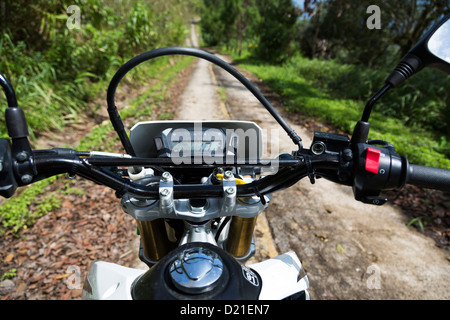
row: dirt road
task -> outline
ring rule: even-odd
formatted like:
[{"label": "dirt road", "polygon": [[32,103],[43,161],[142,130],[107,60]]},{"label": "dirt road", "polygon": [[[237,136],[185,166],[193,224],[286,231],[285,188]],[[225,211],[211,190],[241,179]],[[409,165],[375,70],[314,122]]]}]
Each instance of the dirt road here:
[{"label": "dirt road", "polygon": [[[306,178],[287,190],[272,195],[272,202],[265,214],[260,217],[256,234],[257,253],[254,259],[259,260],[292,250],[296,252],[306,269],[310,282],[312,299],[450,299],[450,272],[449,251],[436,247],[432,239],[426,237],[416,230],[406,226],[407,219],[399,209],[389,204],[379,207],[362,204],[354,200],[351,188],[337,185],[325,180],[317,180],[313,186]],[[232,119],[253,121],[267,131],[273,128],[280,128],[278,148],[282,152],[291,152],[295,147],[264,107],[236,80],[222,70],[199,59],[192,74],[183,104],[180,108],[176,119]],[[287,118],[289,123],[303,139],[305,147],[309,145],[313,134]],[[217,87],[222,87],[219,95]]]}]

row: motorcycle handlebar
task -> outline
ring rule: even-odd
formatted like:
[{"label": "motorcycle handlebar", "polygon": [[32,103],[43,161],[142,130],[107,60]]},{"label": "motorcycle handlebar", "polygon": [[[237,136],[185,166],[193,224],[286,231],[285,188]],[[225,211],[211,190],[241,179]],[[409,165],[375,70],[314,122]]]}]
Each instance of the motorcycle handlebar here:
[{"label": "motorcycle handlebar", "polygon": [[432,167],[428,167],[419,165],[409,164],[406,173],[405,183],[421,187],[436,189],[444,191],[450,191],[450,170],[436,168]]},{"label": "motorcycle handlebar", "polygon": [[[63,156],[51,154],[53,155],[44,154],[36,155],[34,159],[34,165],[38,173],[34,182],[49,176],[66,172],[72,175],[78,175],[82,177],[111,188],[117,192],[118,196],[128,192],[137,196],[146,197],[150,199],[157,199],[159,196],[158,185],[146,186],[135,183],[109,170],[108,167],[140,165],[157,166],[165,167],[169,171],[175,164],[168,159],[122,158],[80,158],[75,154]],[[279,189],[288,182],[299,181],[306,173],[305,165],[300,160],[289,159],[291,160],[280,160],[280,168],[276,174],[267,176],[251,183],[237,186],[237,196],[245,197],[257,194],[263,195]],[[221,186],[200,184],[196,185],[188,184],[190,185],[173,185],[174,198],[190,198],[221,197],[223,193],[223,189]],[[330,162],[328,157],[322,157],[313,161],[320,166]],[[199,164],[189,166],[212,168],[209,164]],[[247,166],[252,165],[248,163],[243,164]]]},{"label": "motorcycle handlebar", "polygon": [[[56,156],[35,159],[35,164],[49,174],[59,167],[59,173],[70,168],[74,173],[89,179],[95,180],[99,183],[111,187],[120,193],[120,190],[125,190],[145,196],[145,195],[153,197],[157,194],[157,189],[149,188],[144,188],[101,168],[108,166],[157,165],[169,169],[174,165],[170,159],[120,158],[87,158],[75,160],[60,159]],[[334,172],[338,171],[339,156],[324,155],[311,157],[307,160],[302,158],[279,159],[279,172],[265,177],[249,185],[239,186],[238,191],[239,196],[249,196],[257,193],[266,194],[282,189],[287,185],[291,185],[301,179],[309,175],[307,161],[311,162],[315,175],[327,177],[320,172]],[[384,175],[364,175],[363,185],[369,185],[379,191],[386,189],[399,188],[405,184],[415,185],[421,187],[449,191],[450,187],[450,170],[442,169],[411,164],[406,159],[394,161],[396,155],[391,155],[388,182],[375,182]],[[220,196],[221,192],[220,187],[213,191],[211,186],[200,185],[195,187],[179,185],[175,188],[177,198],[190,196],[197,197],[196,193],[200,193],[199,197],[208,194],[212,196]],[[359,170],[365,171],[364,169],[355,167],[353,177],[357,177]],[[242,161],[240,165],[253,166],[249,161]],[[211,168],[215,165],[193,165]],[[344,184],[353,184],[349,181],[340,182]],[[358,178],[352,178],[356,184]],[[398,168],[394,170],[395,162]]]},{"label": "motorcycle handlebar", "polygon": [[[356,199],[367,203],[382,204],[377,198],[380,191],[395,188],[400,188],[405,184],[410,184],[422,187],[450,191],[450,170],[421,166],[408,163],[406,159],[402,160],[394,154],[389,154],[389,161],[380,162],[380,169],[386,168],[386,174],[373,174],[367,171],[361,163],[348,167],[354,174],[349,174],[346,180],[332,178],[341,170],[342,161],[341,156],[327,154],[308,156],[305,148],[305,153],[288,159],[280,159],[280,167],[277,173],[263,177],[251,183],[237,186],[237,196],[243,197],[273,193],[288,187],[305,177],[315,175],[342,184],[353,186]],[[111,171],[111,167],[131,166],[135,165],[160,166],[168,170],[175,165],[168,159],[124,158],[114,157],[97,158],[72,150],[52,150],[35,151],[32,164],[36,173],[34,180],[27,183],[20,181],[21,173],[26,171],[31,163],[23,162],[3,161],[8,164],[10,181],[16,180],[20,186],[35,182],[57,174],[66,173],[77,175],[114,189],[119,196],[128,192],[139,196],[157,199],[159,195],[157,185],[147,186],[139,185]],[[222,197],[223,190],[220,186],[212,185],[179,185],[174,185],[174,198]],[[1,192],[2,196],[10,197],[14,191],[13,187],[9,193]],[[362,151],[368,146],[362,143]],[[202,164],[206,168],[211,168],[211,165]],[[244,162],[244,167],[252,164]],[[8,169],[3,168],[4,175]],[[9,150],[9,145],[4,147]]]}]

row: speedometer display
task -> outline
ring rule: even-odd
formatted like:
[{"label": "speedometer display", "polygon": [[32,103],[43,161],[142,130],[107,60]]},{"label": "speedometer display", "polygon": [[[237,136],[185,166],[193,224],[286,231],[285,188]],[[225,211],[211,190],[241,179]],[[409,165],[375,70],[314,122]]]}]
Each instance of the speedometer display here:
[{"label": "speedometer display", "polygon": [[195,153],[199,152],[206,153],[222,153],[224,148],[222,141],[192,141],[194,142],[188,141],[173,141],[172,144],[172,150],[171,148],[172,153],[178,153],[189,150]]},{"label": "speedometer display", "polygon": [[154,138],[159,157],[186,158],[199,156],[206,157],[225,157],[225,155],[235,155],[237,147],[237,136],[230,131],[229,133],[221,129],[204,127],[197,128],[193,127],[185,128],[167,128],[161,132],[161,134]]},{"label": "speedometer display", "polygon": [[253,122],[246,121],[226,120],[192,121],[165,120],[163,121],[152,121],[140,122],[133,127],[130,132],[130,140],[137,156],[147,158],[164,157],[172,159],[182,157],[181,161],[185,163],[189,157],[193,157],[207,159],[213,161],[219,161],[219,158],[232,161],[235,158],[250,158],[255,159],[260,158],[263,152],[263,133],[260,127]]}]

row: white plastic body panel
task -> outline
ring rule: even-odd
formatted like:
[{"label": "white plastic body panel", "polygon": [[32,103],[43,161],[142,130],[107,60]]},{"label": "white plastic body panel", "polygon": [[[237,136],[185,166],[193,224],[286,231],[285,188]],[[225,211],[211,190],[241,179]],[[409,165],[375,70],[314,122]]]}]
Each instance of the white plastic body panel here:
[{"label": "white plastic body panel", "polygon": [[281,300],[294,294],[301,291],[305,291],[306,297],[309,300],[309,295],[307,291],[309,287],[309,281],[306,275],[299,280],[300,271],[302,270],[302,266],[295,252],[289,252],[262,262],[250,265],[248,267],[256,271],[262,278],[262,289],[259,298],[261,300]]},{"label": "white plastic body panel", "polygon": [[[294,252],[289,252],[268,260],[247,266],[257,272],[262,277],[262,289],[259,298],[261,300],[280,300],[290,296],[301,291],[305,291],[306,297],[309,300],[309,295],[307,291],[309,287],[309,282],[306,276],[300,279],[299,276],[302,266],[298,258]],[[83,291],[83,299],[106,300],[131,300],[131,288],[134,281],[141,275],[147,271],[120,266],[116,264],[100,261],[96,261],[90,267]]]},{"label": "white plastic body panel", "polygon": [[121,266],[117,264],[101,261],[95,261],[90,267],[84,287],[82,296],[84,299],[103,300],[131,300],[131,287],[136,278],[146,272],[146,270],[137,269]]}]

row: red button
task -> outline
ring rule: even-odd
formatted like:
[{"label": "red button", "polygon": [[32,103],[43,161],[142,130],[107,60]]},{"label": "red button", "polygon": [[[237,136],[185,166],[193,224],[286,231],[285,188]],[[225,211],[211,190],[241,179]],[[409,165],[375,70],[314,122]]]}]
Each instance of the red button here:
[{"label": "red button", "polygon": [[375,174],[378,174],[379,167],[379,163],[381,152],[380,150],[374,148],[368,147],[367,152],[365,164],[365,170],[371,172]]}]

